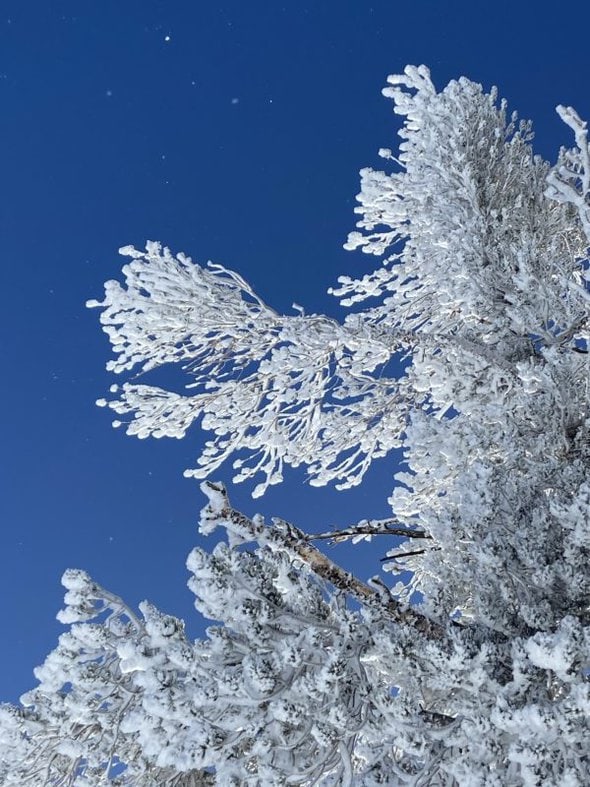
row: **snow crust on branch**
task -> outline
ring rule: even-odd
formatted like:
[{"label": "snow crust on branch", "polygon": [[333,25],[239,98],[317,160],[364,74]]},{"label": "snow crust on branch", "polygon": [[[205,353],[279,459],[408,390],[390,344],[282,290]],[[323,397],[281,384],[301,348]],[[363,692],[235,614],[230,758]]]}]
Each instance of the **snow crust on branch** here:
[{"label": "snow crust on branch", "polygon": [[[482,638],[476,627],[452,627],[443,639],[424,636],[402,621],[393,622],[372,604],[356,612],[346,608],[342,594],[330,593],[309,564],[296,565],[287,551],[263,546],[247,551],[219,543],[211,554],[196,548],[187,559],[196,608],[205,617],[225,623],[209,627],[206,640],[188,641],[181,621],[142,602],[139,624],[130,623],[132,612],[86,577],[78,584],[69,617],[74,622],[77,608],[82,614],[36,674],[40,685],[22,698],[22,708],[0,707],[0,775],[5,785],[122,785],[171,787],[181,785],[349,785],[410,784],[463,785],[481,774],[494,774],[490,784],[533,784],[539,774],[554,777],[569,770],[572,784],[587,771],[585,760],[590,687],[577,676],[590,647],[589,629],[570,615],[553,631],[506,639]],[[227,508],[204,511],[204,519],[216,515],[226,523]],[[89,620],[85,610],[99,602],[95,619]]]}]

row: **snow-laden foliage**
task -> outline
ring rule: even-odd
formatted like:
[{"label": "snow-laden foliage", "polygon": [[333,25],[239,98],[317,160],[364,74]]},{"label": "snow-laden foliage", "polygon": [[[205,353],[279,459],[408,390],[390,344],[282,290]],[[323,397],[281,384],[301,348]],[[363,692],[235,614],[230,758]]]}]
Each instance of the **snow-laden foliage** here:
[{"label": "snow-laden foliage", "polygon": [[100,318],[118,356],[108,364],[112,372],[148,371],[172,362],[181,362],[188,376],[190,393],[181,394],[154,386],[129,382],[111,389],[120,396],[107,404],[122,417],[134,413],[126,431],[139,437],[183,436],[197,419],[215,435],[188,476],[204,478],[237,450],[249,454],[234,461],[237,482],[261,473],[264,479],[253,492],[258,497],[271,484],[281,483],[283,466],[307,464],[313,484],[321,485],[338,478],[341,488],[358,483],[372,460],[401,445],[399,437],[408,405],[396,384],[372,374],[396,352],[400,344],[356,325],[341,325],[320,315],[281,317],[262,302],[239,276],[217,264],[202,268],[183,255],[174,256],[156,243],[148,243],[145,253],[126,246],[121,252],[133,260],[124,266],[125,288],[117,282],[107,282],[105,301],[89,305],[105,307]]},{"label": "snow-laden foliage", "polygon": [[[425,67],[409,67],[384,91],[403,120],[399,154],[381,150],[390,171],[363,170],[357,228],[346,244],[380,258],[379,268],[357,279],[342,277],[333,292],[351,312],[341,323],[318,315],[281,316],[265,304],[239,275],[212,263],[204,268],[151,242],[145,252],[126,247],[125,283],[108,282],[100,316],[115,353],[109,369],[134,380],[112,388],[111,407],[131,435],[182,437],[196,421],[213,435],[188,475],[203,478],[233,455],[237,482],[261,476],[254,495],[281,481],[284,465],[306,465],[312,483],[358,484],[371,461],[402,445],[406,461],[391,494],[392,517],[314,536],[281,519],[267,523],[234,510],[221,484],[203,482],[208,501],[199,526],[205,535],[220,527],[228,536],[210,554],[196,548],[187,559],[198,612],[215,622],[202,641],[188,641],[181,622],[144,603],[138,615],[79,571],[66,572],[66,608],[59,619],[72,626],[36,674],[40,685],[23,697],[21,707],[0,706],[0,783],[8,785],[315,785],[431,785],[435,787],[590,784],[590,294],[587,250],[590,243],[590,156],[585,125],[571,107],[557,110],[575,136],[575,148],[561,150],[554,168],[531,153],[532,126],[507,113],[506,103],[464,78],[437,92]],[[350,575],[311,544],[320,537],[363,539],[378,535],[395,539],[384,568],[412,579],[392,586]],[[185,370],[187,390],[173,391],[149,385],[149,373],[173,362]]]}]

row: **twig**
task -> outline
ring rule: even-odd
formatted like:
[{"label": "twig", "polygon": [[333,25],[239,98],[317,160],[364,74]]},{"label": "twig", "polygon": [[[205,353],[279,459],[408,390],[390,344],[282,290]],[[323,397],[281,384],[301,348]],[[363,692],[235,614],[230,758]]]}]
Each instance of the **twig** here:
[{"label": "twig", "polygon": [[418,530],[413,530],[409,528],[393,526],[389,523],[396,520],[374,521],[370,520],[364,523],[352,526],[340,530],[328,531],[323,533],[306,535],[307,540],[311,541],[320,540],[333,540],[335,543],[350,538],[360,535],[385,535],[408,538],[425,539],[431,539],[430,535],[424,531]]}]

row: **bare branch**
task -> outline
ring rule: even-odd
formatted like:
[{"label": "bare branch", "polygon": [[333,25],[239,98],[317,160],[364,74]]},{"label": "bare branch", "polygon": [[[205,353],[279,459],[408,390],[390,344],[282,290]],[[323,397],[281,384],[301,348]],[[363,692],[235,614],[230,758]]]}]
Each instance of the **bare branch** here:
[{"label": "bare branch", "polygon": [[224,485],[219,482],[204,481],[200,488],[210,501],[201,513],[201,531],[207,534],[220,525],[225,527],[232,539],[238,542],[255,541],[272,549],[284,551],[305,564],[319,577],[364,604],[377,604],[393,622],[411,627],[416,631],[430,639],[441,639],[445,633],[441,625],[410,608],[405,608],[392,597],[383,603],[383,596],[337,564],[309,543],[309,537],[294,525],[283,520],[274,519],[274,527],[267,527],[262,520],[255,520],[232,508]]},{"label": "bare branch", "polygon": [[387,535],[397,537],[423,539],[431,539],[431,536],[423,530],[413,530],[409,528],[392,524],[398,521],[394,519],[387,520],[367,520],[361,523],[343,529],[330,531],[318,534],[312,534],[306,535],[307,540],[311,541],[320,540],[331,540],[334,544],[358,536],[367,535]]}]

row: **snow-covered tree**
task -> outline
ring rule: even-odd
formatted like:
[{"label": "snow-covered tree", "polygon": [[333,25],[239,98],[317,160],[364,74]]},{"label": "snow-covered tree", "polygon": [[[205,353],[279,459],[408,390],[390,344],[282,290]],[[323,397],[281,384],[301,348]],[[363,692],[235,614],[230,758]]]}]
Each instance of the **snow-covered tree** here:
[{"label": "snow-covered tree", "polygon": [[[575,136],[575,148],[561,150],[553,168],[531,151],[531,125],[507,114],[506,103],[464,78],[437,92],[424,66],[390,77],[385,93],[403,119],[399,154],[381,150],[389,171],[363,170],[357,225],[346,246],[380,258],[379,267],[358,279],[342,277],[333,292],[350,311],[342,322],[299,311],[284,317],[265,304],[239,275],[216,264],[203,267],[152,242],[142,252],[126,246],[125,283],[107,282],[100,319],[115,351],[110,370],[134,380],[112,388],[109,406],[130,435],[183,437],[196,421],[213,435],[188,475],[204,479],[232,456],[236,482],[258,478],[255,497],[282,480],[284,466],[306,466],[311,484],[358,485],[370,464],[395,448],[404,448],[404,465],[390,494],[391,519],[368,519],[339,532],[312,535],[283,520],[266,521],[235,511],[223,485],[205,479],[201,532],[222,528],[228,536],[210,554],[196,548],[187,559],[198,612],[215,622],[204,640],[191,642],[179,621],[144,603],[137,614],[78,570],[65,572],[66,606],[59,619],[72,626],[36,674],[40,685],[23,697],[21,706],[0,708],[0,782],[7,785],[298,785],[567,786],[590,784],[590,381],[590,154],[585,125],[571,108],[557,108]],[[388,536],[386,570],[410,581],[367,580],[347,573],[311,543],[323,537],[358,539]],[[187,390],[173,392],[136,379],[172,362],[185,370]]]}]

